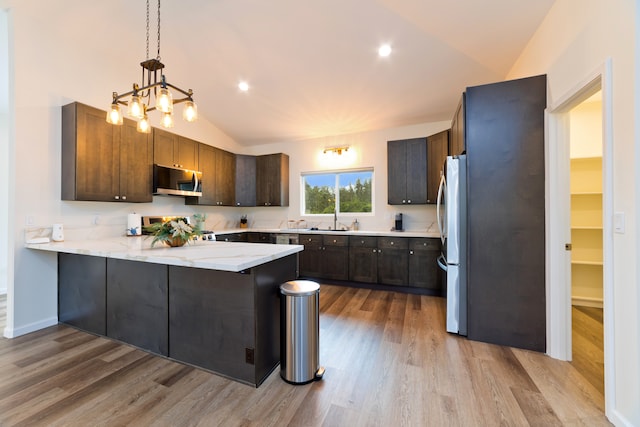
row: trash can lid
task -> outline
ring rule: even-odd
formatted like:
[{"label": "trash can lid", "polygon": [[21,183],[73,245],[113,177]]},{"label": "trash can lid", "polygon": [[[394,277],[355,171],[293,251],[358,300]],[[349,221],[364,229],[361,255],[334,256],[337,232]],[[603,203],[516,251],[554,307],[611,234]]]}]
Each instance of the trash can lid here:
[{"label": "trash can lid", "polygon": [[281,293],[285,295],[302,296],[308,295],[312,295],[319,292],[320,287],[318,283],[312,281],[306,280],[294,280],[283,283],[280,287]]}]

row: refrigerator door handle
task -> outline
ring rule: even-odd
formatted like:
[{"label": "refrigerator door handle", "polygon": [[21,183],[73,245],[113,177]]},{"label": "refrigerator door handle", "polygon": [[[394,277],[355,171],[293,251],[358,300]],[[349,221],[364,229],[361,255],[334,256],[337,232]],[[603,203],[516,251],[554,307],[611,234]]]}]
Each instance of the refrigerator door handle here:
[{"label": "refrigerator door handle", "polygon": [[446,234],[444,228],[445,227],[444,220],[444,215],[442,207],[443,205],[442,201],[444,194],[446,190],[446,180],[445,175],[446,174],[442,173],[438,191],[436,208],[437,212],[437,222],[441,240],[444,245],[446,238]]},{"label": "refrigerator door handle", "polygon": [[447,271],[448,267],[447,266],[446,261],[443,254],[439,254],[441,255],[437,258],[437,263],[440,268],[444,271]]}]

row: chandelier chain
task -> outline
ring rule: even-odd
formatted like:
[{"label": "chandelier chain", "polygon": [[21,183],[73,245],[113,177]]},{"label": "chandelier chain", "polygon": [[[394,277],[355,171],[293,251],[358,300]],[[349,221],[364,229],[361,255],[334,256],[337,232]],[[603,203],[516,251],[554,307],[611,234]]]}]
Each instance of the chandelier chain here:
[{"label": "chandelier chain", "polygon": [[146,59],[149,59],[149,21],[150,23],[149,14],[149,0],[147,0],[146,5]]},{"label": "chandelier chain", "polygon": [[158,4],[157,21],[157,59],[161,61],[160,52],[160,0],[158,0]]}]

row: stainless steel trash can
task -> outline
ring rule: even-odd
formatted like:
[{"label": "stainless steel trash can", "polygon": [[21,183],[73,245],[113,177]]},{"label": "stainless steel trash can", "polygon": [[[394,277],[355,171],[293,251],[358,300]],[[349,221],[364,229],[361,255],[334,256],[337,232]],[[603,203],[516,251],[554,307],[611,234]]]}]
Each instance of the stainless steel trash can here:
[{"label": "stainless steel trash can", "polygon": [[319,366],[319,293],[320,287],[317,283],[306,280],[293,280],[280,285],[281,297],[281,353],[280,357],[281,371],[281,377],[287,382],[293,384],[304,384],[322,378],[325,369]]}]

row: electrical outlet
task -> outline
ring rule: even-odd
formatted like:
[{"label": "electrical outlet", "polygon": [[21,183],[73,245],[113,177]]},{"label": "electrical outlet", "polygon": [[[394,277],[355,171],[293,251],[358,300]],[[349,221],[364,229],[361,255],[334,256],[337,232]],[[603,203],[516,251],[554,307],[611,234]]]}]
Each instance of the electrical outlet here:
[{"label": "electrical outlet", "polygon": [[245,355],[246,363],[254,365],[252,364],[256,363],[254,361],[254,349],[252,348],[246,348],[245,351]]}]

